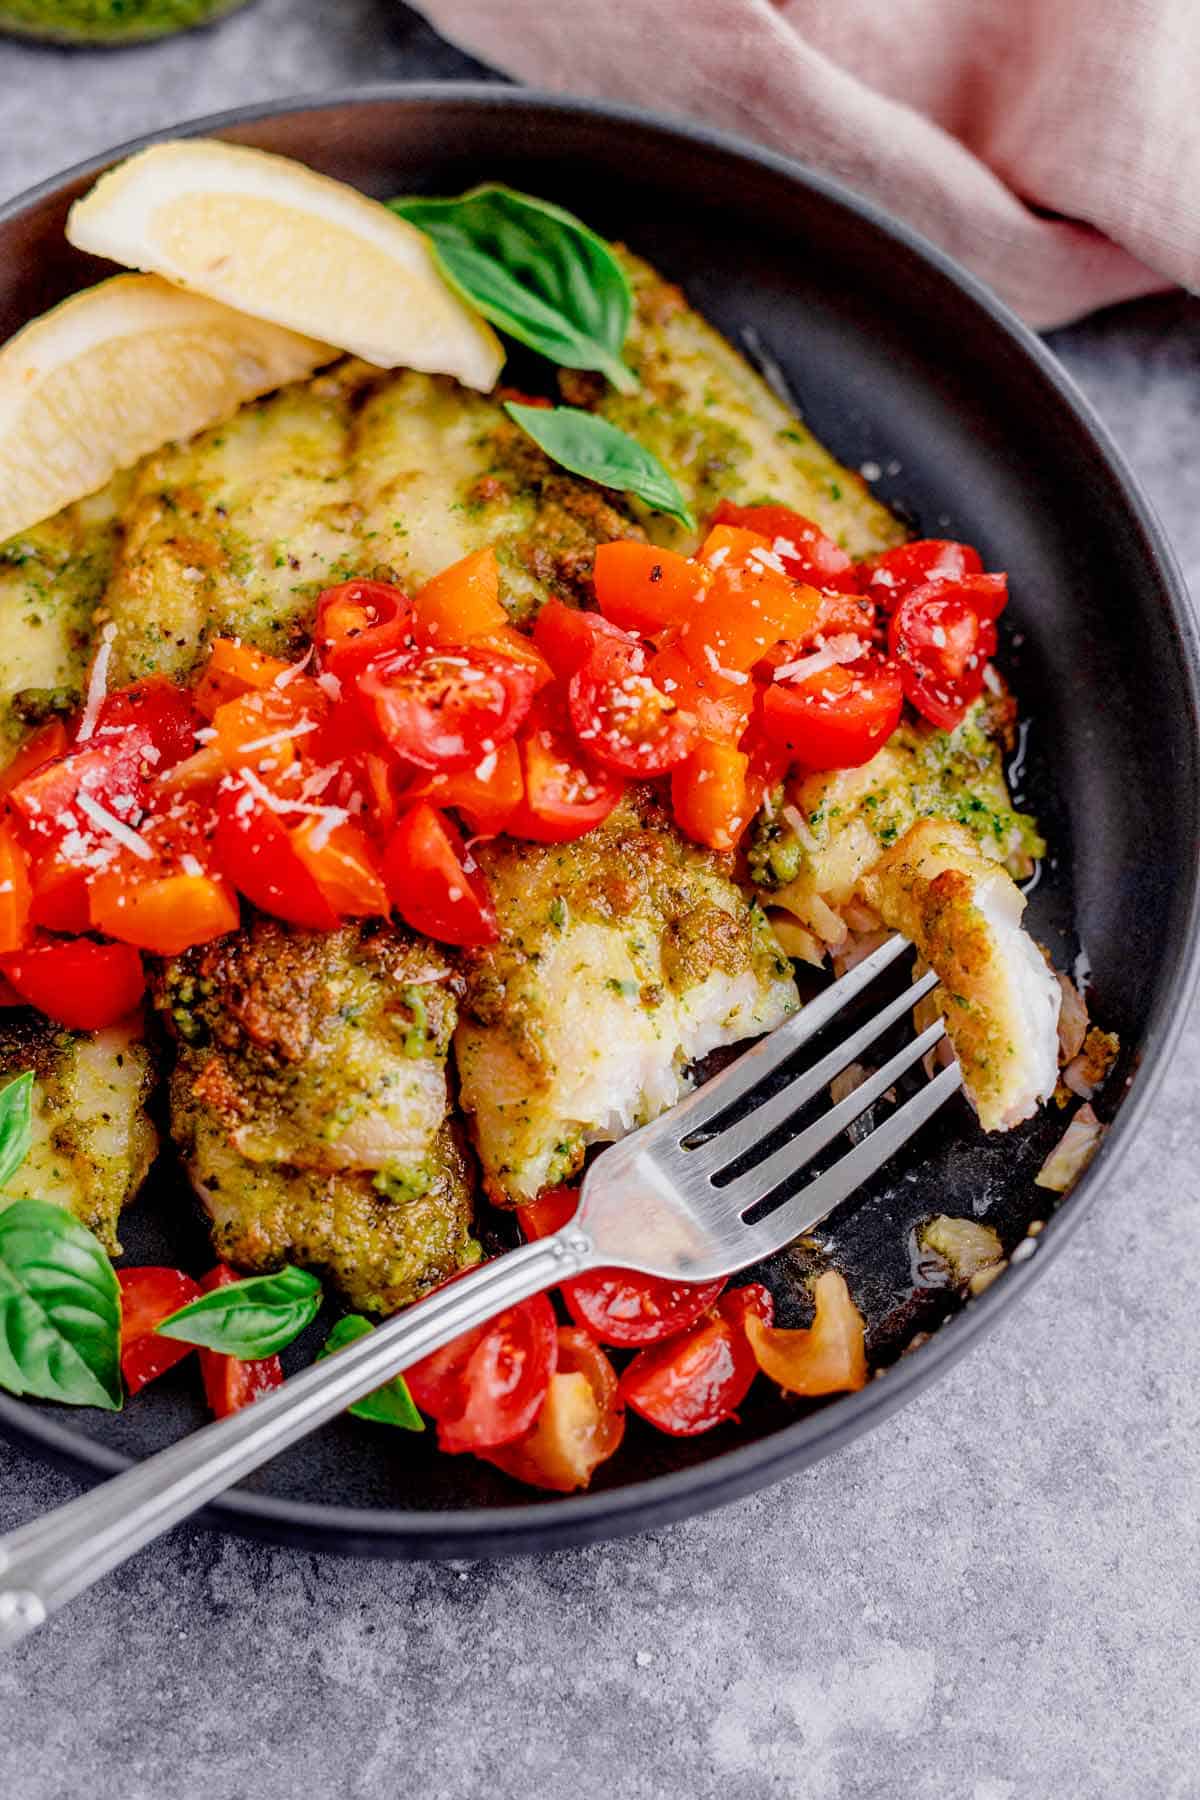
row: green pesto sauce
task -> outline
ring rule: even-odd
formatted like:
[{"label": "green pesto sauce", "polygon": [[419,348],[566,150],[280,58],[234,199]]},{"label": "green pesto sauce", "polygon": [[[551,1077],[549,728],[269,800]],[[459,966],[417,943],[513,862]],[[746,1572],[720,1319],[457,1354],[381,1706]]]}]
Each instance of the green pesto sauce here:
[{"label": "green pesto sauce", "polygon": [[165,36],[215,19],[245,4],[247,0],[0,0],[0,30],[62,42],[119,43]]}]

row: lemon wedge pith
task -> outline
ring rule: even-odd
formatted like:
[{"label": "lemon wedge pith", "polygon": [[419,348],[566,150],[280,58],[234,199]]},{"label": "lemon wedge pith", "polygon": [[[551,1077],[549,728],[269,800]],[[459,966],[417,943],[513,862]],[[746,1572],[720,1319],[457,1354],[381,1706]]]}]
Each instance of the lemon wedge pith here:
[{"label": "lemon wedge pith", "polygon": [[154,144],[105,174],[71,210],[66,235],[78,247],[163,277],[262,319],[331,342],[381,367],[403,366],[456,376],[463,384],[485,391],[495,385],[504,351],[489,326],[463,303],[439,276],[425,235],[377,201],[286,158],[210,138]]},{"label": "lemon wedge pith", "polygon": [[80,292],[26,326],[0,349],[0,543],[106,484],[112,475],[168,441],[188,436],[232,415],[242,403],[310,374],[337,353],[326,344],[236,312],[202,296],[186,293],[151,275],[121,275]]}]

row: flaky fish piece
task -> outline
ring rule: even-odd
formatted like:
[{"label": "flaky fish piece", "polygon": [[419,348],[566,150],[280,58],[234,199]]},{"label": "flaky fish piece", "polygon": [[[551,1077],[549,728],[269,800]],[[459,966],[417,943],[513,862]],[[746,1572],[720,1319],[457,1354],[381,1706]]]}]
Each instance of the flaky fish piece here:
[{"label": "flaky fish piece", "polygon": [[94,1033],[61,1029],[39,1014],[20,1008],[0,1012],[0,1082],[30,1069],[34,1072],[31,1145],[23,1164],[0,1190],[0,1208],[19,1198],[36,1198],[65,1207],[96,1234],[110,1254],[119,1254],[118,1223],[121,1210],[142,1185],[157,1149],[157,1134],[145,1110],[154,1079],[151,1056],[137,1021],[129,1020]]},{"label": "flaky fish piece", "polygon": [[499,839],[477,847],[496,907],[501,942],[472,956],[454,1048],[463,1104],[492,1197],[516,1205],[578,1172],[588,1143],[613,1140],[672,1106],[691,1085],[691,1065],[714,1049],[772,1029],[798,1005],[791,969],[760,912],[745,900],[722,859],[683,840],[649,790],[634,790],[605,824],[573,843],[549,846]]},{"label": "flaky fish piece", "polygon": [[155,999],[178,1046],[170,1087],[172,1134],[213,1220],[216,1247],[240,1268],[271,1267],[286,1259],[327,1269],[357,1305],[386,1309],[411,1298],[472,1257],[469,1186],[463,1154],[447,1130],[446,1056],[456,1017],[455,977],[440,949],[383,922],[346,926],[331,932],[306,931],[258,916],[240,931],[166,962],[155,983]]},{"label": "flaky fish piece", "polygon": [[985,1130],[1007,1130],[1025,1120],[1053,1093],[1058,1077],[1058,1024],[1061,985],[1021,923],[1026,901],[1014,881],[998,863],[984,856],[964,826],[930,818],[914,824],[859,883],[859,894],[884,923],[907,936],[940,979],[937,1002],[962,1069],[965,1088]]}]

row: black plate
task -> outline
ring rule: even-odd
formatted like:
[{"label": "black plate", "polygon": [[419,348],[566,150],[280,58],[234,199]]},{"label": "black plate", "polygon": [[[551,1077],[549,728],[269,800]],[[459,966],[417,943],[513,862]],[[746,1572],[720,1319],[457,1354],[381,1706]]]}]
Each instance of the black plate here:
[{"label": "black plate", "polygon": [[[1172,1046],[1195,971],[1199,786],[1197,649],[1182,584],[1159,528],[1103,428],[1044,347],[962,271],[872,207],[774,155],[636,114],[485,85],[384,89],[221,115],[180,128],[283,152],[380,196],[404,190],[452,191],[494,177],[562,202],[646,254],[735,342],[750,328],[782,366],[809,423],[846,463],[880,465],[879,492],[925,534],[963,536],[1012,577],[1002,656],[1032,725],[1021,788],[1053,847],[1030,905],[1032,928],[1066,968],[1087,952],[1095,1016],[1122,1036],[1123,1058],[1102,1108],[1116,1120],[1099,1160],[1021,1262],[964,1309],[945,1290],[925,1286],[910,1260],[913,1225],[936,1210],[984,1216],[1011,1249],[1053,1200],[1031,1178],[1064,1122],[1054,1109],[1017,1134],[986,1140],[958,1107],[829,1222],[823,1234],[869,1320],[873,1354],[894,1367],[860,1393],[800,1410],[758,1384],[741,1421],[697,1440],[671,1440],[637,1426],[586,1496],[529,1495],[473,1459],[440,1457],[427,1442],[343,1421],[280,1457],[206,1515],[224,1527],[346,1551],[409,1556],[475,1555],[576,1544],[676,1518],[728,1500],[830,1451],[914,1394],[1002,1314],[1064,1241],[1128,1143]],[[202,1416],[186,1367],[115,1416],[0,1400],[0,1427],[91,1480],[167,1443]],[[128,145],[22,197],[0,212],[0,337],[106,268],[68,248],[61,231],[67,208],[101,167],[139,145]],[[124,1234],[133,1259],[205,1263],[203,1232],[178,1188],[140,1201]],[[804,1261],[789,1252],[768,1270],[784,1322],[795,1315]],[[940,1327],[899,1361],[913,1336]]]}]

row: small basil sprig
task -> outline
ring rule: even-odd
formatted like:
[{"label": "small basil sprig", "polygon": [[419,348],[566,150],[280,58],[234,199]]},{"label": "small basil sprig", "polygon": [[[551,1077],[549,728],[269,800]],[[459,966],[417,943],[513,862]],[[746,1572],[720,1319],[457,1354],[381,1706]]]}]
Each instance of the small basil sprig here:
[{"label": "small basil sprig", "polygon": [[[398,1375],[346,1409],[355,1417],[414,1431],[423,1431],[425,1426],[402,1376]],[[350,1314],[336,1321],[317,1357],[318,1362],[370,1333],[374,1327],[363,1315]]]},{"label": "small basil sprig", "polygon": [[102,1246],[93,1234],[60,1206],[34,1200],[19,1200],[0,1211],[0,1385],[13,1394],[119,1411],[124,1400],[120,1372],[120,1294],[116,1276]]},{"label": "small basil sprig", "polygon": [[580,409],[568,407],[545,408],[506,402],[506,412],[554,461],[570,471],[608,487],[632,493],[654,510],[672,516],[691,530],[696,523],[677,484],[655,456],[634,439],[602,417]]},{"label": "small basil sprig", "polygon": [[33,1071],[25,1071],[8,1082],[0,1092],[0,1186],[6,1185],[22,1164],[28,1152],[31,1138]]},{"label": "small basil sprig", "polygon": [[323,1295],[320,1282],[313,1274],[288,1266],[275,1273],[252,1277],[211,1290],[166,1318],[155,1328],[162,1335],[245,1360],[264,1358],[284,1349],[317,1316]]},{"label": "small basil sprig", "polygon": [[623,393],[638,387],[636,376],[620,358],[633,307],[629,281],[608,244],[566,210],[500,185],[486,184],[454,199],[403,197],[390,202],[391,208],[428,235],[441,273],[468,303],[504,332],[563,367],[600,371]]}]

